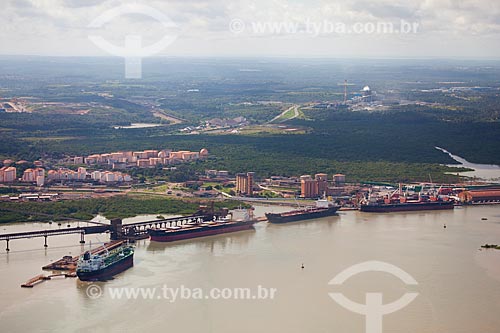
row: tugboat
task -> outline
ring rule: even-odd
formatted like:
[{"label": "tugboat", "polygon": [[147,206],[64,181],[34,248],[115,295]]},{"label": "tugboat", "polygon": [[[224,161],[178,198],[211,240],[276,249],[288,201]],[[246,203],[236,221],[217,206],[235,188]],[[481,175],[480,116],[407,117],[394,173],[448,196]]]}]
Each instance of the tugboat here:
[{"label": "tugboat", "polygon": [[110,279],[115,275],[133,266],[133,262],[134,248],[129,245],[123,244],[118,247],[99,254],[93,254],[89,251],[87,251],[78,259],[76,273],[79,279],[83,281],[97,281]]},{"label": "tugboat", "polygon": [[182,226],[172,226],[164,228],[153,228],[148,230],[151,241],[162,242],[168,242],[188,239],[215,235],[253,229],[253,226],[258,220],[254,218],[252,210],[245,210],[244,218],[235,220],[222,216],[217,217],[210,215],[214,220],[199,220],[181,225]]},{"label": "tugboat", "polygon": [[316,201],[316,205],[313,207],[281,213],[265,213],[266,217],[270,223],[280,224],[285,223],[298,221],[303,220],[319,218],[335,215],[339,207],[335,205],[331,202],[325,199],[321,199]]}]

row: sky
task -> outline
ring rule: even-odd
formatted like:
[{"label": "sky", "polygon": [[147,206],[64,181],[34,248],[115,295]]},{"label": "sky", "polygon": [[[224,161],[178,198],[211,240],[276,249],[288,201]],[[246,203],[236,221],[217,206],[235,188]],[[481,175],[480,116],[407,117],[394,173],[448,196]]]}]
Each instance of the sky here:
[{"label": "sky", "polygon": [[[343,58],[348,57],[371,58],[419,58],[423,57],[500,59],[500,1],[496,0],[252,0],[171,0],[167,1],[155,0],[134,1],[110,0],[2,0],[0,35],[0,54],[9,55],[86,56],[145,56],[156,55],[176,56],[301,57]],[[106,42],[105,46],[88,37],[97,37]],[[133,51],[148,47],[148,51]]]}]

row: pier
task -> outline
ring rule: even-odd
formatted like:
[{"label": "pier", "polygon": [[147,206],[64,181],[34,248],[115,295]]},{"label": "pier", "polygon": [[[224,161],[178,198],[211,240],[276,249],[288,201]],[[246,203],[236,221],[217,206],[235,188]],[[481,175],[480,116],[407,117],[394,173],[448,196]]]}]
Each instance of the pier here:
[{"label": "pier", "polygon": [[35,277],[29,280],[20,286],[23,288],[32,288],[36,285],[44,281],[49,280],[50,280],[55,277],[75,278],[77,274],[73,273],[54,274],[46,276],[42,274]]},{"label": "pier", "polygon": [[[40,274],[30,279],[21,285],[21,287],[26,288],[32,288],[36,285],[44,281],[49,280],[55,277],[59,277],[72,278],[77,277],[76,273],[77,263],[79,256],[71,257],[73,256],[64,256],[63,258],[57,261],[42,267],[43,270],[62,271],[66,271],[66,273],[59,273],[47,275]],[[121,240],[119,241],[113,241],[102,245],[90,251],[92,255],[96,255],[116,248],[122,245],[125,241]]]},{"label": "pier", "polygon": [[80,243],[85,244],[85,235],[109,232],[111,240],[127,240],[134,241],[140,239],[144,239],[148,237],[147,230],[153,228],[161,228],[177,226],[192,222],[200,222],[212,219],[213,215],[207,214],[194,215],[148,221],[125,224],[123,224],[121,219],[112,219],[110,225],[105,224],[101,224],[94,226],[67,228],[62,228],[54,230],[42,230],[4,234],[0,234],[0,241],[7,241],[6,251],[10,252],[9,241],[16,239],[27,239],[40,237],[44,237],[44,247],[48,248],[48,237],[53,236],[73,234],[81,234]]},{"label": "pier", "polygon": [[80,227],[52,230],[44,230],[24,232],[5,234],[0,234],[0,241],[5,240],[7,244],[6,251],[10,251],[9,244],[10,240],[17,239],[26,239],[40,237],[44,237],[44,247],[48,247],[47,238],[50,236],[64,235],[73,234],[80,234],[81,236],[80,243],[86,243],[84,238],[85,234],[89,234],[102,233],[108,231],[110,227],[106,225],[107,226],[102,226]]},{"label": "pier", "polygon": [[112,228],[115,230],[122,230],[122,235],[118,237],[118,239],[123,238],[131,240],[144,239],[148,237],[147,230],[153,228],[163,228],[175,226],[180,226],[187,223],[194,222],[201,222],[205,220],[210,217],[207,215],[190,215],[192,216],[187,216],[149,221],[126,224],[124,224],[120,227]]},{"label": "pier", "polygon": [[[49,270],[72,271],[76,270],[77,263],[79,256],[64,256],[63,258],[58,260],[59,261],[54,262],[42,267],[43,270]],[[122,245],[125,241],[121,240],[119,241],[112,241],[104,244],[91,250],[91,254],[96,255],[101,253],[107,251],[111,250]]]}]

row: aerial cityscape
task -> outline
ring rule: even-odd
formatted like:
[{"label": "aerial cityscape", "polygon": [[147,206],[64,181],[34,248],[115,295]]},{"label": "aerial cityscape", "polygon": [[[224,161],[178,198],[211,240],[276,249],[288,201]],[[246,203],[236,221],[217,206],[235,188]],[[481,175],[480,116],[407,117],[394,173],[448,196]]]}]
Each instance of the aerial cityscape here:
[{"label": "aerial cityscape", "polygon": [[481,0],[363,1],[163,1],[6,0],[0,15],[3,21],[0,62],[0,321],[4,332],[135,332],[141,330],[191,332],[359,332],[500,333],[500,101],[500,4]]}]

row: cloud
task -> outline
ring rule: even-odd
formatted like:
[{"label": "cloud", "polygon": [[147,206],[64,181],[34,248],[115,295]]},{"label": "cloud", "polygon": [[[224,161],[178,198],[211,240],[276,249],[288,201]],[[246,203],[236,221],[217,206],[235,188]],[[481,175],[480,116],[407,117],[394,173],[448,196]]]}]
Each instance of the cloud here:
[{"label": "cloud", "polygon": [[[409,52],[426,52],[430,55],[440,52],[444,55],[450,55],[452,51],[484,45],[489,45],[488,49],[476,52],[489,52],[490,56],[500,57],[500,46],[490,45],[492,40],[500,43],[500,1],[481,0],[314,0],[188,0],[138,0],[143,4],[156,8],[166,14],[180,27],[181,35],[176,43],[167,53],[191,52],[212,55],[230,53],[245,55],[257,51],[264,55],[268,52],[280,52],[287,54],[287,49],[293,48],[298,56],[307,56],[307,52],[313,53],[317,50],[335,56],[339,54],[359,53],[365,44],[374,47],[366,54],[403,54],[409,42],[414,46]],[[0,18],[4,24],[0,29],[0,37],[4,43],[3,53],[11,53],[88,55],[101,53],[87,39],[89,22],[106,10],[127,2],[119,0],[4,0]],[[317,38],[302,35],[278,34],[256,35],[244,34],[236,36],[229,31],[229,23],[236,18],[249,22],[267,22],[271,21],[302,22],[309,19],[319,23],[325,20],[350,24],[357,22],[397,22],[402,19],[420,23],[419,35],[405,36],[386,35],[382,36],[324,36]],[[103,28],[102,33],[108,37],[120,41],[126,33],[146,34],[152,40],[162,33],[157,24],[146,17],[128,16],[119,19]],[[296,50],[295,46],[301,43],[308,44],[308,50]],[[454,43],[454,47],[440,45],[439,40]],[[325,47],[328,39],[335,42],[335,46]]]},{"label": "cloud", "polygon": [[90,7],[95,6],[103,2],[104,1],[98,0],[64,0],[63,5],[69,7],[73,8],[84,7]]}]

